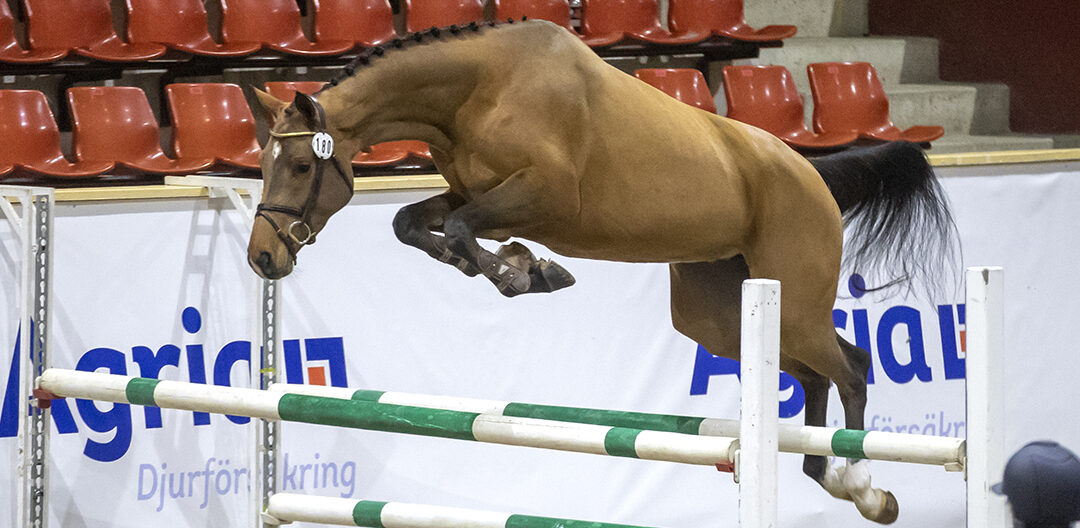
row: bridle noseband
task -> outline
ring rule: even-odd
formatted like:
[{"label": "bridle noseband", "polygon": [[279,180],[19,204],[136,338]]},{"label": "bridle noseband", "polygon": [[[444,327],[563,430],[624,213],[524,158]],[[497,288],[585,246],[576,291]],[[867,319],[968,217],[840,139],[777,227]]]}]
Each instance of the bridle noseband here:
[{"label": "bridle noseband", "polygon": [[[311,146],[316,158],[314,170],[315,176],[307,200],[302,208],[268,203],[259,203],[256,209],[256,217],[262,217],[274,228],[277,235],[285,245],[294,262],[299,248],[314,243],[317,233],[313,231],[308,222],[321,188],[324,162],[329,161],[337,171],[351,192],[353,188],[353,179],[351,174],[347,174],[334,157],[334,139],[326,132],[325,110],[312,98],[318,117],[318,130],[302,131],[279,133],[271,131],[270,136],[278,140],[287,138],[312,136]],[[283,230],[266,212],[276,212],[297,218]],[[302,237],[295,232],[298,226],[302,226],[304,230]],[[289,244],[290,240],[296,244],[296,250]]]}]

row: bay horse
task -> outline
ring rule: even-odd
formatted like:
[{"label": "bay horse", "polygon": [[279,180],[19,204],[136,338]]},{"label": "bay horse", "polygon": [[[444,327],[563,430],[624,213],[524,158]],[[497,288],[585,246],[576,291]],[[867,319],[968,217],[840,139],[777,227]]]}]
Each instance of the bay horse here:
[{"label": "bay horse", "polygon": [[[258,275],[273,280],[291,273],[297,254],[353,195],[350,159],[371,145],[396,139],[428,142],[435,165],[450,186],[447,192],[402,208],[392,223],[398,239],[471,276],[484,275],[506,296],[554,291],[574,284],[572,275],[553,261],[536,258],[524,244],[513,242],[492,253],[477,243],[477,237],[505,242],[512,237],[535,241],[565,256],[617,261],[669,263],[673,327],[717,355],[739,359],[741,281],[750,277],[782,280],[781,368],[797,378],[805,392],[807,426],[824,426],[830,381],[838,387],[848,429],[863,429],[870,354],[838,337],[831,317],[842,263],[844,222],[850,223],[849,252],[862,267],[887,271],[899,280],[926,278],[935,256],[950,248],[953,224],[941,190],[920,148],[904,142],[807,160],[768,132],[688,106],[607,64],[567,29],[541,20],[506,24],[474,24],[424,31],[365,51],[331,84],[313,96],[298,93],[290,103],[258,91],[257,98],[272,121],[270,139],[260,158],[265,187],[249,243],[248,262]],[[887,525],[900,511],[892,493],[871,487],[865,460],[834,466],[821,456],[805,456],[803,471],[835,497],[854,501],[864,517]]]}]

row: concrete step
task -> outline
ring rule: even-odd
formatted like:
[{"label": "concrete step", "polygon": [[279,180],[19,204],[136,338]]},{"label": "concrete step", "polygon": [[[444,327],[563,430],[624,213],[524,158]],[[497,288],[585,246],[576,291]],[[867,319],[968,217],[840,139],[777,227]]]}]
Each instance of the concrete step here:
[{"label": "concrete step", "polygon": [[1053,138],[1049,137],[1014,135],[988,136],[980,135],[947,135],[933,142],[929,154],[940,154],[970,152],[983,152],[1017,150],[1037,150],[1054,148]]},{"label": "concrete step", "polygon": [[977,95],[976,87],[971,86],[944,84],[899,84],[885,87],[890,104],[890,118],[900,128],[922,125],[943,126],[948,134],[970,134]]},{"label": "concrete step", "polygon": [[783,65],[791,71],[797,86],[801,92],[809,92],[809,84],[806,71],[807,64],[822,62],[871,62],[883,84],[898,84],[904,77],[902,73],[905,65],[905,55],[909,40],[900,38],[795,38],[786,40],[784,47],[762,49],[758,58],[735,62],[741,64],[766,64]]},{"label": "concrete step", "polygon": [[[920,125],[941,126],[945,128],[947,134],[967,134],[971,133],[975,105],[977,98],[977,89],[971,86],[934,84],[930,85],[905,85],[886,86],[886,93],[890,102],[890,117],[896,126],[903,128]],[[805,122],[809,128],[812,123],[813,103],[809,91],[801,94],[805,100],[804,109]],[[723,102],[724,95],[721,89],[716,98],[718,105]]]},{"label": "concrete step", "polygon": [[968,86],[974,87],[977,91],[973,119],[971,126],[971,133],[983,135],[1006,134],[1010,132],[1009,118],[1010,114],[1010,90],[1007,85],[1000,83],[964,83]]},{"label": "concrete step", "polygon": [[1080,134],[1066,134],[1062,135],[1057,135],[1053,136],[1054,148],[1080,148]]},{"label": "concrete step", "polygon": [[868,33],[867,0],[760,0],[744,2],[745,19],[754,27],[759,27],[772,24],[797,25],[800,37],[854,36],[862,36]]}]

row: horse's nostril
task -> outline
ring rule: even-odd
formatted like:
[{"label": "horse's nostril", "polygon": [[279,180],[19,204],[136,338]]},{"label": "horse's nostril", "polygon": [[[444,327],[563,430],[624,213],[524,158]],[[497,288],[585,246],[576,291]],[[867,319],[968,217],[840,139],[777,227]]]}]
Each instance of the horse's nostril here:
[{"label": "horse's nostril", "polygon": [[269,253],[264,251],[260,253],[258,257],[255,260],[255,262],[263,271],[267,271],[271,264],[271,257]]}]

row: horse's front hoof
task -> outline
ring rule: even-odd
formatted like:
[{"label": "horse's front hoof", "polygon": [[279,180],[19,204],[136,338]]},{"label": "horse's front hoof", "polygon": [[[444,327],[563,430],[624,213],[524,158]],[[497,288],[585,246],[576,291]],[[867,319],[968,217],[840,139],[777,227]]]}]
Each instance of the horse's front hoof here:
[{"label": "horse's front hoof", "polygon": [[539,268],[540,274],[547,286],[545,291],[551,292],[574,285],[577,281],[568,271],[556,262],[547,260],[544,260],[539,263]]}]

